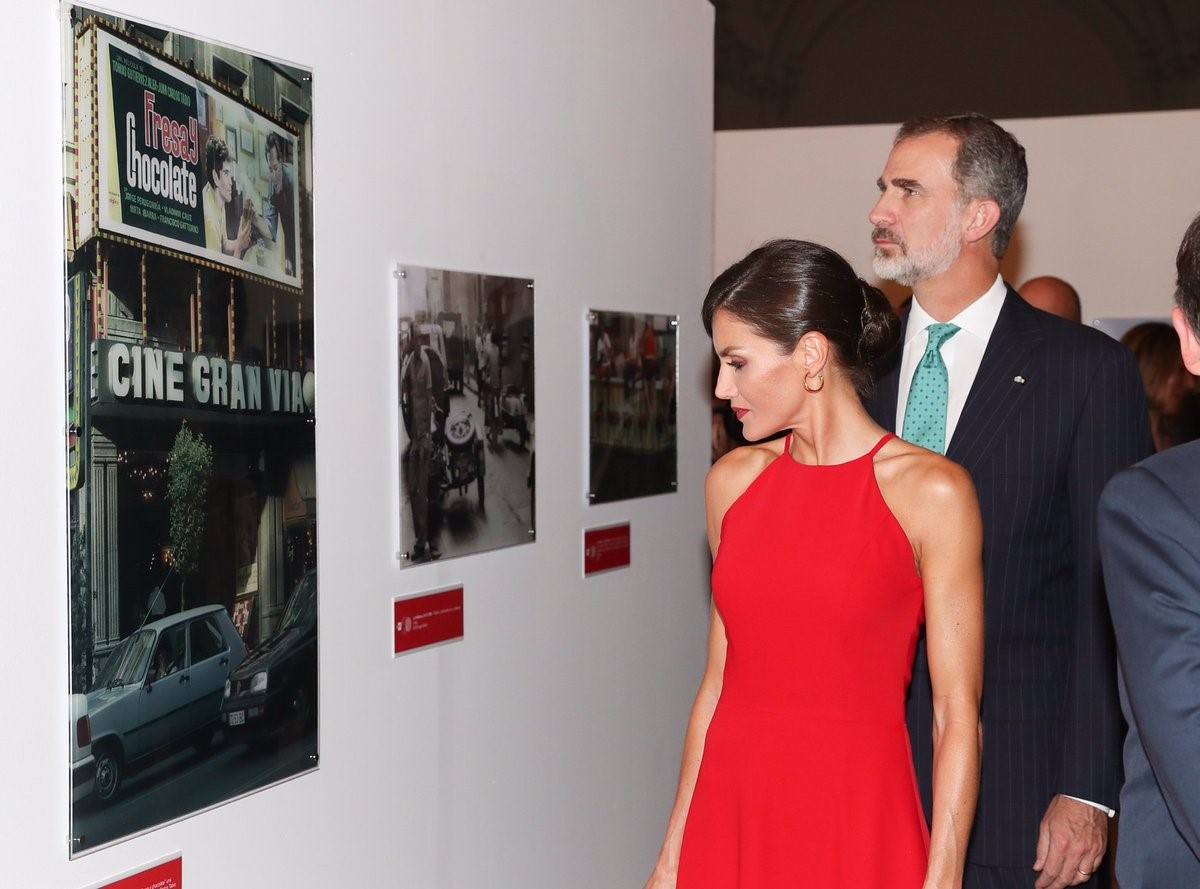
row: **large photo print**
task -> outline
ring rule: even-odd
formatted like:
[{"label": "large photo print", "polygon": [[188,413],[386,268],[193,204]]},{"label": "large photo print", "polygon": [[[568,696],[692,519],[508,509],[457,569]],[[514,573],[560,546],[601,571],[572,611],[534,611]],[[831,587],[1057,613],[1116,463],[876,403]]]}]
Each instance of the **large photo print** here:
[{"label": "large photo print", "polygon": [[400,554],[406,565],[470,554],[533,541],[535,532],[535,441],[533,281],[527,279],[408,266],[398,269],[398,333],[401,467]]},{"label": "large photo print", "polygon": [[317,766],[317,520],[311,218],[312,77],[308,71],[160,27],[64,6],[64,94],[69,121],[64,154],[66,225],[67,472],[70,568],[70,716],[72,853],[89,851],[292,777]]}]

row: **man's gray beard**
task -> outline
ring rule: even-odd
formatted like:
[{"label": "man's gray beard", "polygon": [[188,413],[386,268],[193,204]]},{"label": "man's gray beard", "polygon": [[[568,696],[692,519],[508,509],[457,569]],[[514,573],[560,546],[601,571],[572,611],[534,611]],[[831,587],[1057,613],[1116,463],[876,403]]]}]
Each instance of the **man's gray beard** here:
[{"label": "man's gray beard", "polygon": [[921,281],[935,277],[947,271],[959,258],[962,246],[957,232],[958,220],[952,218],[937,241],[926,252],[900,253],[894,256],[887,256],[877,247],[872,259],[872,266],[876,275],[882,279],[894,281],[904,286],[912,287]]},{"label": "man's gray beard", "polygon": [[900,253],[893,256],[882,255],[877,248],[872,260],[872,266],[875,273],[880,279],[894,281],[906,287],[912,287],[921,277],[912,258]]}]

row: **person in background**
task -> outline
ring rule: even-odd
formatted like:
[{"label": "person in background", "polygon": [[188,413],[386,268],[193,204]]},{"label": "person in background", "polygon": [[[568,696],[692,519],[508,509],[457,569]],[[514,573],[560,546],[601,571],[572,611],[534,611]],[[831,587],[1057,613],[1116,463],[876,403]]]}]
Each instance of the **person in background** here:
[{"label": "person in background", "polygon": [[[877,422],[967,468],[979,492],[985,536],[987,643],[982,717],[985,742],[981,789],[964,884],[967,889],[1058,889],[1075,885],[1104,886],[1094,875],[1103,860],[1120,786],[1120,720],[1111,629],[1104,597],[1095,525],[1099,492],[1110,477],[1151,452],[1144,396],[1132,356],[1111,337],[1033,308],[1003,281],[999,271],[1025,198],[1028,175],[1024,149],[1010,133],[980,114],[912,119],[900,128],[877,184],[881,195],[870,213],[876,275],[912,287],[914,296],[901,343],[887,363],[869,407]],[[928,813],[936,698],[931,692],[923,656],[918,653],[908,706],[914,758]]]},{"label": "person in background", "polygon": [[639,338],[639,355],[643,385],[643,394],[645,409],[640,419],[645,423],[648,435],[657,428],[658,415],[657,395],[660,370],[658,337],[654,329],[652,316],[646,316]]},{"label": "person in background", "polygon": [[239,221],[236,236],[231,238],[226,236],[226,209],[234,199],[234,183],[233,166],[226,141],[216,136],[210,136],[206,144],[205,159],[208,180],[202,191],[202,202],[205,231],[205,244],[207,249],[224,253],[240,259],[250,245],[253,232],[251,221],[238,214]]},{"label": "person in background", "polygon": [[1147,322],[1134,326],[1120,340],[1135,354],[1147,398],[1151,428],[1156,450],[1161,451],[1193,438],[1185,430],[1187,419],[1185,415],[1189,399],[1196,391],[1196,376],[1186,367],[1181,351],[1180,339],[1171,325],[1160,322]]},{"label": "person in background", "polygon": [[402,375],[402,394],[411,414],[410,442],[405,465],[414,533],[414,542],[411,558],[414,563],[439,558],[441,554],[430,534],[430,479],[434,454],[433,425],[436,420],[436,408],[441,399],[429,357],[414,331],[406,340],[407,364]]},{"label": "person in background", "polygon": [[1059,278],[1051,276],[1039,276],[1026,281],[1018,291],[1025,301],[1034,307],[1072,322],[1082,323],[1081,303],[1077,291],[1067,282]]},{"label": "person in background", "polygon": [[486,372],[488,396],[485,406],[485,420],[490,440],[495,444],[502,430],[502,419],[500,415],[500,399],[502,391],[503,379],[500,350],[497,332],[489,328],[484,338],[484,345],[486,352]]},{"label": "person in background", "polygon": [[[1099,530],[1107,593],[1118,647],[1122,709],[1129,726],[1124,753],[1125,781],[1120,798],[1122,821],[1117,854],[1117,876],[1122,889],[1181,889],[1200,885],[1200,556],[1200,442],[1171,448],[1112,478],[1100,500]],[[1171,317],[1179,340],[1176,352],[1192,374],[1200,374],[1200,215],[1190,225],[1178,250],[1176,304]]]},{"label": "person in background", "polygon": [[285,162],[286,155],[283,138],[272,131],[267,138],[267,156],[270,179],[270,193],[264,205],[262,215],[272,240],[277,239],[280,225],[282,225],[285,255],[283,272],[289,275],[295,274],[295,235],[294,174],[291,164]]}]

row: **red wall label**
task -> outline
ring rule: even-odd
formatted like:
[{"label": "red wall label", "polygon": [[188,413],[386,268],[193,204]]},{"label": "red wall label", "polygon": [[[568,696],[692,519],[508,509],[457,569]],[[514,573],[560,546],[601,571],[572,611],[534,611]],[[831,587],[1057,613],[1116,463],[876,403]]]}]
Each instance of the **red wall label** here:
[{"label": "red wall label", "polygon": [[596,573],[629,566],[630,562],[631,538],[629,522],[621,524],[588,529],[584,533],[584,573],[585,577]]},{"label": "red wall label", "polygon": [[462,638],[464,634],[464,610],[463,587],[459,586],[441,591],[394,600],[393,630],[395,655],[443,642]]},{"label": "red wall label", "polygon": [[182,889],[182,857],[171,860],[113,882],[105,884],[97,889]]}]

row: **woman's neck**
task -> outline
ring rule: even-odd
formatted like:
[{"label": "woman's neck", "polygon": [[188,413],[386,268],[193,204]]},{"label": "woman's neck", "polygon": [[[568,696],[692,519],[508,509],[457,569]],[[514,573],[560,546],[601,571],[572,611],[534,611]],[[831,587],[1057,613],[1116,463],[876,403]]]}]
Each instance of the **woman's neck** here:
[{"label": "woman's neck", "polygon": [[816,465],[827,465],[847,462],[863,455],[878,441],[882,431],[866,411],[856,393],[852,389],[841,393],[834,391],[816,394],[809,399],[806,413],[791,424],[791,456],[798,462]]}]

